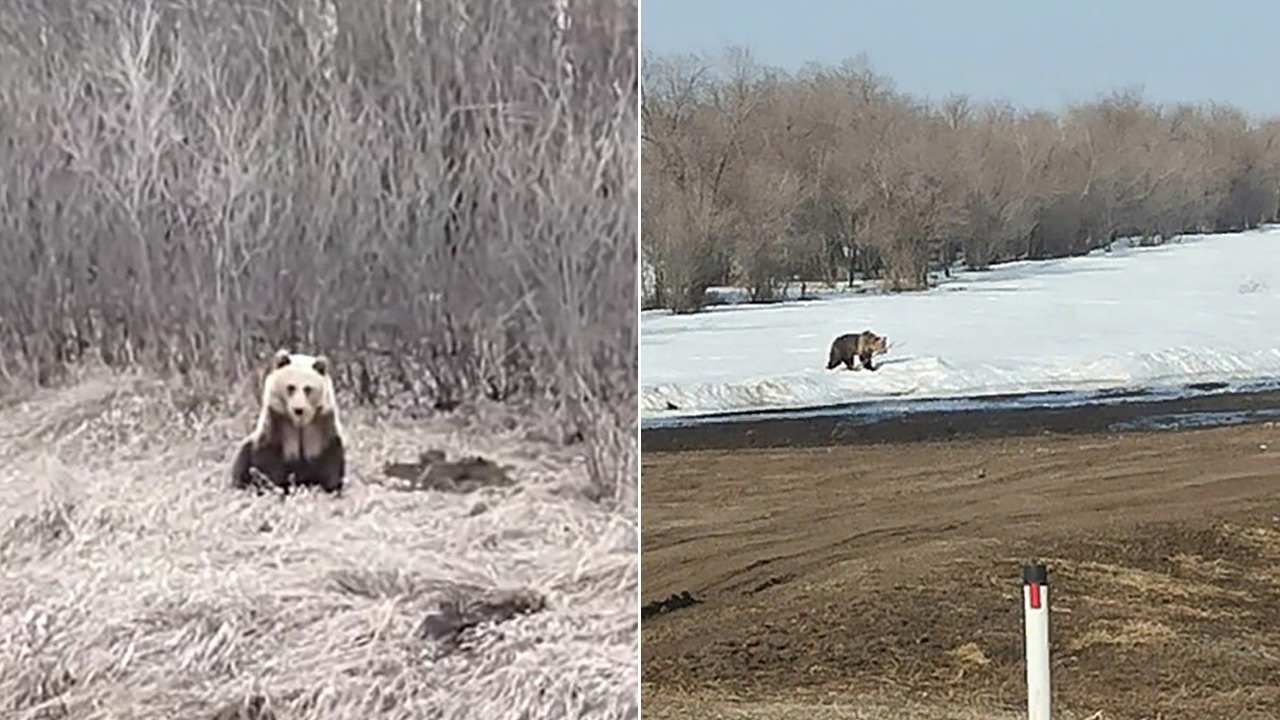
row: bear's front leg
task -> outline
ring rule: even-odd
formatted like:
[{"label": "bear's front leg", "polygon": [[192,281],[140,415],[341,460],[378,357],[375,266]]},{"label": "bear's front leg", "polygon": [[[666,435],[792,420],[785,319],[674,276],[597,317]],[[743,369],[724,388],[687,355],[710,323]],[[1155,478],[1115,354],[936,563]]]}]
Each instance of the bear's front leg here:
[{"label": "bear's front leg", "polygon": [[236,456],[232,469],[233,485],[238,489],[253,487],[261,491],[265,490],[263,483],[255,474],[263,476],[271,483],[280,487],[286,487],[287,481],[286,468],[279,450],[258,444],[253,438],[249,438],[242,445]]},{"label": "bear's front leg", "polygon": [[231,474],[234,489],[244,489],[255,484],[252,472],[253,464],[254,444],[252,439],[243,442],[238,451],[233,462]]},{"label": "bear's front leg", "polygon": [[321,454],[311,462],[311,479],[313,483],[320,486],[326,493],[340,493],[344,486],[345,470],[345,449],[341,438],[334,438]]}]

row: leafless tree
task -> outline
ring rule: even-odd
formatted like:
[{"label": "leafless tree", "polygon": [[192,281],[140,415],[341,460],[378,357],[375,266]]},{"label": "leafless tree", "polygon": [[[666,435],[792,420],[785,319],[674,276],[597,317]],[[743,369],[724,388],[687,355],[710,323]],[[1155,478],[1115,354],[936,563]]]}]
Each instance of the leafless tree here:
[{"label": "leafless tree", "polygon": [[1280,196],[1280,124],[1254,124],[1234,108],[1209,105],[1162,108],[1145,101],[1137,89],[1123,89],[1057,113],[1019,111],[1003,103],[979,103],[959,94],[930,106],[899,92],[862,57],[833,67],[813,64],[793,75],[755,65],[745,53],[734,51],[725,60],[649,58],[650,67],[665,69],[645,82],[643,162],[645,182],[643,251],[658,270],[649,304],[694,311],[711,283],[730,282],[745,285],[756,299],[768,299],[795,277],[830,280],[845,275],[883,278],[890,289],[909,290],[927,286],[931,270],[962,258],[974,270],[1009,260],[1071,256],[1104,247],[1121,235],[1156,244],[1180,233],[1245,229],[1276,220]]}]

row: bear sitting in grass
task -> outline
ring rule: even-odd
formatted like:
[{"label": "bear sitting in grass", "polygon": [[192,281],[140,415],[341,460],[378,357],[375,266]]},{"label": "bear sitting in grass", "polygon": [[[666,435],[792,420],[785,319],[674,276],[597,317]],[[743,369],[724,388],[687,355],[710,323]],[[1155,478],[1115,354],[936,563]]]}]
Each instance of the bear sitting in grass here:
[{"label": "bear sitting in grass", "polygon": [[240,447],[233,464],[233,485],[238,488],[254,486],[254,470],[275,485],[288,491],[291,486],[318,486],[327,492],[336,493],[343,488],[345,472],[344,436],[339,417],[329,361],[325,357],[292,353],[282,349],[274,354],[269,371],[263,382],[260,411],[256,426]]}]

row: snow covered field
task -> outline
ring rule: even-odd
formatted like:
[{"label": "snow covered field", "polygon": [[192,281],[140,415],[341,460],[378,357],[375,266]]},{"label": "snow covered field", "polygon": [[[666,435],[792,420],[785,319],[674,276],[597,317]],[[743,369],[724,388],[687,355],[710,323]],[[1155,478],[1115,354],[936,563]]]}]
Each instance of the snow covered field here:
[{"label": "snow covered field", "polygon": [[[675,316],[663,311],[646,311],[641,318],[642,417],[655,418],[735,411],[805,408],[870,401],[960,398],[999,394],[1179,387],[1191,383],[1224,382],[1234,386],[1280,379],[1280,227],[1238,234],[1186,237],[1162,247],[1137,248],[1118,243],[1111,251],[1062,260],[1012,263],[979,273],[960,272],[937,289],[921,293],[837,296],[811,302],[713,307],[696,315]],[[876,372],[825,369],[829,345],[837,335],[866,329],[889,336],[891,352],[878,358]]]}]

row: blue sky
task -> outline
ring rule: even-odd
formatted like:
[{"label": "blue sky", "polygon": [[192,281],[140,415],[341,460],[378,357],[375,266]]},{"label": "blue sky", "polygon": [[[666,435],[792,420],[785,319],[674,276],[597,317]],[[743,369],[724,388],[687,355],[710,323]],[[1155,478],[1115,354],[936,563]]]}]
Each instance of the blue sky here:
[{"label": "blue sky", "polygon": [[1139,87],[1147,100],[1161,103],[1183,101],[1232,103],[1256,118],[1280,115],[1280,3],[1269,0],[1110,0],[882,0],[876,3],[864,0],[641,0],[641,43],[645,53],[719,53],[732,44],[748,48],[759,62],[796,71],[810,60],[832,65],[864,53],[875,71],[891,77],[899,90],[938,100],[955,91],[979,99],[1004,99],[1030,109],[1058,110],[1067,103],[1092,99],[1102,92]]}]

